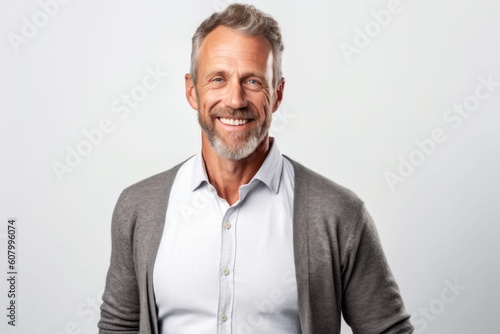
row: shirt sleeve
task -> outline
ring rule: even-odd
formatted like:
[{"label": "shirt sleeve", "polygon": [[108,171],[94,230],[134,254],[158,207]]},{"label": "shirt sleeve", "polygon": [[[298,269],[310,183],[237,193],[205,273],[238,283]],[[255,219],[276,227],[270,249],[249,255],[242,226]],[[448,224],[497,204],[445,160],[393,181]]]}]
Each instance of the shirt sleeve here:
[{"label": "shirt sleeve", "polygon": [[342,311],[346,322],[352,329],[354,334],[400,334],[413,333],[413,327],[406,312],[397,284],[390,269],[380,243],[379,237],[372,219],[363,205],[359,220],[354,226],[347,243],[342,262],[343,294]]},{"label": "shirt sleeve", "polygon": [[98,323],[99,333],[103,334],[112,333],[139,333],[140,313],[139,293],[134,263],[134,256],[133,247],[135,219],[133,203],[124,191],[121,195],[116,205],[113,213],[111,233],[112,241],[112,247],[110,264],[106,279],[106,283],[104,293],[102,298],[103,302],[101,306],[101,316]]}]

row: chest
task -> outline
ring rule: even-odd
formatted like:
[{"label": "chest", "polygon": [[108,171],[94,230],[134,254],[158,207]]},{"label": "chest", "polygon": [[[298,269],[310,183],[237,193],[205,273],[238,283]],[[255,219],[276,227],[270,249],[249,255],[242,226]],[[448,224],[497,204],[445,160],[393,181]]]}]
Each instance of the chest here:
[{"label": "chest", "polygon": [[255,189],[234,205],[230,206],[208,187],[193,192],[181,191],[171,198],[167,211],[164,229],[154,268],[154,287],[161,327],[175,331],[183,323],[189,323],[192,331],[200,333],[215,331],[219,333],[243,332],[245,328],[258,328],[257,332],[262,333],[268,331],[294,333],[298,325],[297,296],[293,250],[293,191],[289,191],[286,196],[280,196],[266,189]]}]

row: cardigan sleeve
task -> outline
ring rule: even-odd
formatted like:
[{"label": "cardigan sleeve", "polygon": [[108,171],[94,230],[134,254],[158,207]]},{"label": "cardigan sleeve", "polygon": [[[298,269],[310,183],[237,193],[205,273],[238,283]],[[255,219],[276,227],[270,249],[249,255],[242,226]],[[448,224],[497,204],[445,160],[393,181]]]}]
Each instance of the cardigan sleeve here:
[{"label": "cardigan sleeve", "polygon": [[342,311],[345,319],[355,334],[377,334],[381,333],[388,334],[398,334],[413,333],[413,327],[409,320],[410,316],[406,312],[397,284],[392,274],[382,249],[377,231],[371,218],[363,205],[359,220],[354,226],[348,240],[342,261],[343,293]]},{"label": "cardigan sleeve", "polygon": [[101,306],[101,316],[98,323],[99,333],[103,334],[114,333],[139,333],[140,313],[139,293],[135,269],[134,268],[134,259],[133,242],[134,238],[135,214],[134,204],[130,196],[127,196],[127,189],[121,195],[115,207],[113,214],[111,227],[112,247],[110,264],[106,279],[106,283],[104,293],[102,298],[103,302]]}]

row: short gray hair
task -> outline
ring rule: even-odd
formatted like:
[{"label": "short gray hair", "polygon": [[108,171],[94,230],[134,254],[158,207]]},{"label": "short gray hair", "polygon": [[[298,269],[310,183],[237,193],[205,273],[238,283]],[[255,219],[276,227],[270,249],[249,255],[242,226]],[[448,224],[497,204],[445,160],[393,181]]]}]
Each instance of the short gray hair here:
[{"label": "short gray hair", "polygon": [[191,68],[190,73],[194,84],[196,84],[197,80],[199,49],[206,36],[212,31],[219,26],[223,26],[234,29],[248,36],[265,38],[271,43],[273,58],[273,87],[276,88],[282,79],[282,55],[284,48],[281,33],[278,22],[271,16],[250,5],[233,3],[221,12],[217,12],[213,14],[200,24],[192,38]]}]

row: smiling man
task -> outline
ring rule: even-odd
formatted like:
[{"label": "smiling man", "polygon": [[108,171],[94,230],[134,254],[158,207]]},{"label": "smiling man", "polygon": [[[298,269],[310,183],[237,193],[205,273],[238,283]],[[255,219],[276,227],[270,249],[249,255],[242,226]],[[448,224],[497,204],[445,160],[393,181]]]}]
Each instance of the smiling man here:
[{"label": "smiling man", "polygon": [[254,37],[229,27],[220,25],[207,34],[199,48],[193,50],[195,66],[190,74],[186,75],[186,93],[189,104],[198,112],[199,123],[202,129],[202,153],[210,182],[216,187],[217,193],[231,205],[239,199],[238,188],[250,181],[262,164],[269,151],[270,145],[268,134],[273,114],[278,108],[283,96],[284,80],[280,77],[276,80],[273,71],[273,53],[271,43],[263,36]]},{"label": "smiling man", "polygon": [[281,73],[282,39],[277,21],[252,6],[233,4],[222,12],[213,14],[199,26],[193,38],[190,74],[185,75],[186,96],[191,107],[197,111],[202,133],[202,151],[175,167],[131,186],[123,191],[114,210],[112,225],[112,251],[99,324],[100,333],[260,333],[307,334],[340,333],[341,315],[356,333],[412,333],[413,329],[381,247],[375,227],[362,202],[350,191],[315,173],[280,153],[276,142],[268,134],[273,114],[282,102],[285,83]]}]

